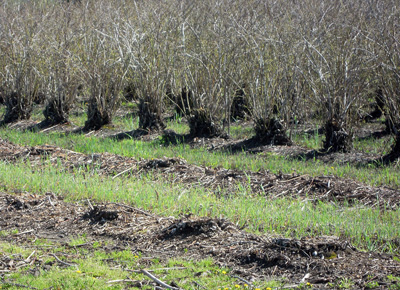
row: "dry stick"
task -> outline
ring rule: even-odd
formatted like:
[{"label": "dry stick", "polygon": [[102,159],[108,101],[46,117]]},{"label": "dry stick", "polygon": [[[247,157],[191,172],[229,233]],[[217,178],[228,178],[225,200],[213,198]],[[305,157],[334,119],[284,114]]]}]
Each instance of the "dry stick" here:
[{"label": "dry stick", "polygon": [[91,131],[89,132],[83,136],[88,136],[95,132],[96,131]]},{"label": "dry stick", "polygon": [[107,281],[106,284],[116,283],[125,282],[135,282],[134,280],[128,279],[122,279],[120,280],[115,280]]},{"label": "dry stick", "polygon": [[87,199],[87,201],[92,211],[93,209],[94,211],[94,208],[91,203],[89,199]]},{"label": "dry stick", "polygon": [[25,231],[20,233],[15,234],[15,236],[17,236],[29,233],[34,232],[33,228],[32,230]]},{"label": "dry stick", "polygon": [[78,265],[74,264],[71,264],[63,261],[58,258],[55,254],[51,254],[58,262],[67,266],[76,267],[77,269]]},{"label": "dry stick", "polygon": [[239,244],[237,245],[250,244],[260,244],[260,242],[252,241],[236,241],[238,242],[234,242],[227,244],[222,245],[228,247],[234,245],[235,245]]},{"label": "dry stick", "polygon": [[123,207],[128,208],[134,211],[136,211],[143,214],[147,216],[154,217],[153,215],[146,212],[137,208],[136,208],[126,205],[114,202],[108,204],[113,204]]},{"label": "dry stick", "polygon": [[60,125],[56,125],[42,130],[40,132],[42,133],[57,127]]},{"label": "dry stick", "polygon": [[180,290],[180,288],[173,287],[165,283],[158,279],[150,273],[147,271],[143,269],[142,268],[141,273],[143,273],[144,274],[154,281],[158,284],[164,287],[165,288],[167,288],[173,290]]},{"label": "dry stick", "polygon": [[36,251],[35,250],[24,260],[27,264],[29,262],[31,257],[35,254]]},{"label": "dry stick", "polygon": [[123,174],[133,169],[135,166],[133,166],[119,173],[113,177],[111,178],[114,179]]},{"label": "dry stick", "polygon": [[251,286],[252,286],[252,283],[238,276],[234,275],[230,276],[237,279],[238,279],[243,282]]},{"label": "dry stick", "polygon": [[[160,271],[177,270],[183,270],[188,268],[186,267],[172,267],[168,268],[160,268],[156,269],[148,270],[148,272]],[[125,271],[136,273],[140,273],[142,271],[140,270],[136,270],[126,269],[122,269]]]},{"label": "dry stick", "polygon": [[79,247],[83,247],[88,245],[92,245],[92,243],[85,243],[76,245],[72,246],[69,246],[75,248]]},{"label": "dry stick", "polygon": [[299,285],[295,284],[291,284],[293,285],[287,285],[281,286],[282,287],[278,289],[291,289],[298,288]]},{"label": "dry stick", "polygon": [[306,273],[304,277],[300,280],[300,283],[304,283],[311,275],[308,273]]},{"label": "dry stick", "polygon": [[303,174],[305,175],[302,175],[289,179],[281,181],[278,180],[277,182],[280,183],[284,183],[299,179],[300,178],[308,176],[308,174]]},{"label": "dry stick", "polygon": [[47,196],[48,200],[50,204],[53,208],[54,209],[55,208],[54,204],[51,200],[50,196]]}]

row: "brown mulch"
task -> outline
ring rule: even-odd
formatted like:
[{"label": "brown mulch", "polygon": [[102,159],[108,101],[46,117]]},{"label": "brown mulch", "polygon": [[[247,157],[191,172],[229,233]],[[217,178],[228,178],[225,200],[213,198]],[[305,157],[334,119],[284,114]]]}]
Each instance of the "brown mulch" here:
[{"label": "brown mulch", "polygon": [[[286,278],[288,283],[297,285],[301,282],[310,282],[316,287],[325,288],[329,282],[335,283],[339,279],[350,279],[355,283],[354,288],[363,288],[367,282],[377,282],[382,289],[387,289],[391,282],[387,280],[387,275],[400,276],[400,263],[395,261],[391,255],[368,252],[360,252],[347,242],[336,237],[326,236],[313,238],[289,239],[267,236],[259,236],[242,231],[229,221],[222,219],[182,217],[180,220],[172,217],[161,217],[124,204],[114,203],[106,203],[92,204],[88,201],[68,203],[51,193],[42,196],[26,193],[14,195],[0,192],[0,230],[16,234],[0,235],[0,240],[22,245],[28,242],[32,247],[34,239],[45,239],[66,245],[71,239],[85,233],[88,243],[76,246],[91,249],[91,244],[95,241],[101,242],[104,251],[128,249],[137,252],[141,252],[143,256],[157,257],[164,259],[180,256],[193,260],[212,257],[217,265],[232,269],[231,274],[250,281],[278,278]],[[47,270],[52,266],[45,263],[42,256],[24,260],[17,255],[11,256],[0,254],[0,273],[10,273],[27,264]]]},{"label": "brown mulch", "polygon": [[139,160],[108,153],[85,154],[50,145],[34,146],[33,147],[16,145],[0,138],[0,160],[11,162],[28,161],[35,170],[50,165],[61,170],[72,172],[78,168],[89,171],[93,174],[98,174],[120,178],[138,177],[140,175],[151,171],[155,177],[161,177],[174,183],[178,182],[189,187],[198,186],[205,187],[219,196],[228,197],[237,193],[239,185],[250,187],[252,195],[263,195],[272,198],[282,197],[305,198],[312,201],[331,201],[341,203],[347,202],[362,205],[394,209],[398,208],[400,204],[400,191],[385,187],[375,187],[363,184],[357,181],[330,176],[321,176],[313,177],[308,175],[286,174],[276,174],[266,171],[255,172],[220,168],[212,168],[190,164],[181,158],[143,159]]}]

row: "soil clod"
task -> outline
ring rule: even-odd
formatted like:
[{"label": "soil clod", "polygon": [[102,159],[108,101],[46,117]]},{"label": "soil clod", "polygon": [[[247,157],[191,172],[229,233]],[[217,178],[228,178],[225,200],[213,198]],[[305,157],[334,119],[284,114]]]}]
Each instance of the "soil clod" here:
[{"label": "soil clod", "polygon": [[104,208],[101,208],[97,206],[94,207],[88,212],[83,215],[83,219],[90,219],[92,223],[96,223],[103,224],[107,222],[107,221],[111,221],[117,219],[118,217],[118,212],[116,211],[109,211]]},{"label": "soil clod", "polygon": [[184,238],[192,235],[197,236],[201,235],[204,236],[209,237],[214,235],[221,231],[228,229],[236,229],[232,224],[224,220],[218,219],[199,219],[201,220],[189,221],[185,221],[181,220],[173,224],[166,229],[161,232],[163,232],[160,236],[161,239],[168,239],[176,237]]}]

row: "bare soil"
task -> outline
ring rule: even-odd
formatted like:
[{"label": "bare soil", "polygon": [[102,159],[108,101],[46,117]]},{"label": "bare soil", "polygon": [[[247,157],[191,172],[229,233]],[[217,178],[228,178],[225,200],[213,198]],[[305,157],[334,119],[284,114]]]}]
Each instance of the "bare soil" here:
[{"label": "bare soil", "polygon": [[[87,202],[68,203],[51,193],[42,196],[26,193],[12,195],[0,192],[0,229],[11,233],[17,229],[19,233],[0,236],[0,241],[5,241],[20,245],[31,244],[37,239],[45,239],[67,246],[71,238],[80,236],[84,232],[88,242],[75,247],[84,247],[93,251],[92,242],[100,242],[104,251],[127,250],[139,252],[145,257],[156,257],[162,260],[174,257],[196,260],[211,256],[219,266],[232,268],[231,274],[250,281],[272,278],[286,278],[288,283],[296,286],[301,282],[310,282],[317,288],[326,288],[329,282],[334,283],[341,279],[350,279],[355,283],[354,288],[364,288],[367,282],[377,282],[381,289],[387,289],[392,282],[387,279],[387,275],[400,276],[400,263],[395,261],[391,255],[359,251],[347,242],[331,236],[326,236],[315,238],[287,239],[250,234],[237,228],[233,223],[223,219],[197,218],[183,217],[179,219],[168,217],[161,217],[127,205],[115,203],[104,203],[94,204]],[[28,263],[19,257],[0,254],[0,273],[9,273]],[[40,269],[49,270],[53,265],[46,263],[39,257],[29,262],[33,271]],[[147,264],[149,260],[143,259],[140,263]],[[109,261],[111,267],[115,267],[114,261]]]}]

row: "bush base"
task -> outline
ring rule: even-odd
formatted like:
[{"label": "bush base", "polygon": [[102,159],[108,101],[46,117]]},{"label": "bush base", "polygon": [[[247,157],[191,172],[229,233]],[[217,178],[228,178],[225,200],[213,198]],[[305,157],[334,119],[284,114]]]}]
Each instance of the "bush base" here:
[{"label": "bush base", "polygon": [[150,131],[161,131],[166,127],[163,121],[162,122],[161,113],[157,110],[158,107],[156,103],[155,105],[155,101],[150,98],[141,98],[139,104],[138,108],[139,110],[139,128],[143,130]]},{"label": "bush base", "polygon": [[255,120],[255,124],[254,129],[256,134],[254,138],[258,141],[263,144],[274,145],[292,145],[292,141],[290,139],[286,134],[283,126],[281,122],[274,118],[268,119],[260,118]]},{"label": "bush base", "polygon": [[49,100],[43,112],[43,114],[45,118],[45,122],[50,125],[53,125],[60,124],[68,122],[68,117],[70,109],[70,107],[63,99],[59,98],[54,98]]},{"label": "bush base", "polygon": [[94,130],[98,130],[105,125],[106,125],[111,123],[111,115],[107,110],[103,109],[96,99],[97,98],[92,98],[89,102],[87,114],[88,118],[83,129],[85,131]]},{"label": "bush base", "polygon": [[213,122],[210,114],[205,110],[205,109],[202,108],[193,110],[188,121],[190,130],[190,136],[195,137],[204,137],[208,138],[219,137],[225,137],[225,135],[221,129]]},{"label": "bush base", "polygon": [[19,94],[15,92],[14,92],[5,98],[5,102],[6,110],[3,121],[0,123],[5,124],[6,124],[21,120],[29,119],[31,115],[32,110],[32,106],[30,101],[25,98]]},{"label": "bush base", "polygon": [[345,130],[336,120],[329,120],[325,125],[325,135],[326,139],[324,143],[324,150],[328,153],[334,152],[338,152],[347,153],[351,151],[353,147],[352,135]]}]

